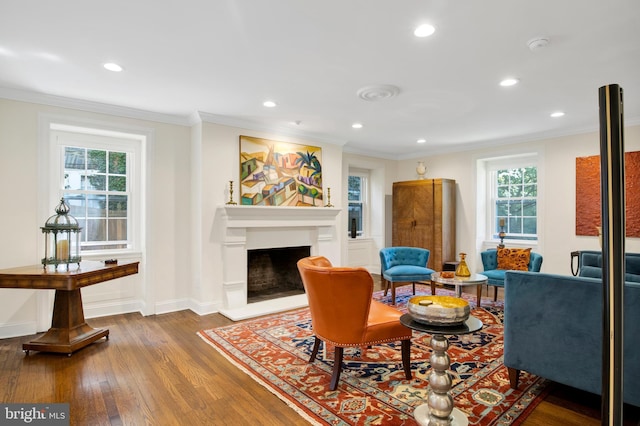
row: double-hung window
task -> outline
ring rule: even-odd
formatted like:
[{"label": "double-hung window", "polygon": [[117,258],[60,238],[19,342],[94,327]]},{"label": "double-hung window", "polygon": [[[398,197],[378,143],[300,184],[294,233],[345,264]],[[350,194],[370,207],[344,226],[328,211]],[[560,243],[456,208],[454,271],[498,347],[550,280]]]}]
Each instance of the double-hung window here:
[{"label": "double-hung window", "polygon": [[356,229],[356,236],[361,237],[365,236],[367,231],[368,215],[368,179],[369,173],[364,170],[358,170],[350,169],[348,179],[348,230],[349,234],[354,224]]},{"label": "double-hung window", "polygon": [[58,196],[63,197],[70,208],[70,214],[76,218],[81,228],[81,250],[82,254],[139,250],[140,235],[139,231],[141,214],[140,201],[140,172],[141,142],[136,135],[110,134],[103,132],[52,130],[51,137],[59,160],[52,162],[52,174],[55,178]]},{"label": "double-hung window", "polygon": [[538,169],[535,156],[521,156],[523,157],[503,158],[486,162],[487,182],[487,213],[489,237],[497,240],[501,231],[505,233],[505,240],[538,240]]}]

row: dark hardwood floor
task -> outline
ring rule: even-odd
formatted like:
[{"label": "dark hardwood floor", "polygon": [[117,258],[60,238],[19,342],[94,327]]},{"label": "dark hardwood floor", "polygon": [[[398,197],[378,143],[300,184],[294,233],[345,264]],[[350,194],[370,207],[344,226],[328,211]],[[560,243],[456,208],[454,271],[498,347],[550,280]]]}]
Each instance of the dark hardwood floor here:
[{"label": "dark hardwood floor", "polygon": [[[283,402],[231,364],[195,334],[198,330],[232,323],[220,314],[199,316],[189,310],[161,315],[143,317],[138,314],[126,314],[88,320],[93,327],[108,327],[111,331],[109,341],[101,340],[70,356],[33,352],[26,357],[20,346],[34,336],[0,340],[0,394],[2,402],[39,403],[70,402],[71,425],[303,425],[307,423]],[[568,426],[599,425],[599,397],[555,385],[553,390],[528,418],[523,425]],[[629,409],[626,414],[630,425],[638,425],[638,411]]]}]

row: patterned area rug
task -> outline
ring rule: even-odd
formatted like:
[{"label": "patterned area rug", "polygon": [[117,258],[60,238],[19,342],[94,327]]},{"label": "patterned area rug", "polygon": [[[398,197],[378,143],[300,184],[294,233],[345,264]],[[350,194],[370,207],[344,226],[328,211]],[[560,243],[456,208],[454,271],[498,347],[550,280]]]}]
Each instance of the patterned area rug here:
[{"label": "patterned area rug", "polygon": [[[328,390],[333,364],[333,348],[321,349],[314,364],[307,363],[314,343],[309,312],[306,308],[198,332],[201,337],[235,365],[287,403],[312,424],[343,425],[417,425],[413,417],[414,408],[425,403],[430,369],[429,335],[414,330],[411,351],[413,380],[405,380],[402,369],[399,343],[363,348],[345,348],[343,369],[337,391]],[[476,307],[475,296],[464,294],[471,306],[472,313],[484,323],[483,329],[473,334],[450,337],[449,353],[453,380],[452,394],[455,401],[455,406],[467,414],[471,425],[511,425],[521,423],[527,415],[544,397],[547,381],[525,372],[521,373],[519,390],[511,390],[507,370],[502,364],[503,342],[503,304],[484,298],[480,309]],[[405,312],[411,285],[397,289],[397,307]],[[381,292],[375,292],[374,298],[389,304],[389,296],[383,297]],[[419,285],[416,294],[430,294],[430,289]],[[453,291],[438,289],[437,294],[453,295]]]}]

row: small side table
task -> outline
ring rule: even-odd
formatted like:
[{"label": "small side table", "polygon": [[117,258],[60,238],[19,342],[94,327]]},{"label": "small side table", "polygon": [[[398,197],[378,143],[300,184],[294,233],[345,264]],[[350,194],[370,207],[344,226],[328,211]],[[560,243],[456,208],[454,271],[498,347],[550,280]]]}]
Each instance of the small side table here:
[{"label": "small side table", "polygon": [[482,285],[487,284],[488,280],[487,276],[480,274],[473,274],[469,277],[463,277],[455,276],[452,278],[443,278],[440,272],[436,272],[431,275],[431,291],[433,296],[435,293],[435,284],[443,284],[455,286],[456,296],[461,298],[462,292],[462,287],[466,286],[475,285],[476,287],[477,303],[477,307],[481,306]]},{"label": "small side table", "polygon": [[453,398],[449,393],[452,386],[452,378],[448,371],[450,367],[450,361],[447,351],[449,344],[446,335],[460,335],[473,333],[482,329],[483,324],[477,317],[471,316],[461,325],[453,326],[437,326],[425,324],[415,321],[410,314],[403,314],[400,318],[400,322],[411,329],[431,334],[430,345],[433,351],[430,360],[432,370],[429,376],[429,390],[427,396],[427,403],[419,406],[414,410],[414,417],[421,426],[438,426],[442,425],[467,426],[468,422],[466,414],[460,410],[455,408]]},{"label": "small side table", "polygon": [[31,350],[46,352],[63,353],[69,355],[103,337],[109,338],[109,329],[94,329],[85,322],[81,293],[81,288],[114,279],[138,273],[139,262],[125,262],[120,264],[106,265],[101,262],[91,261],[82,261],[78,268],[61,271],[57,270],[53,271],[38,265],[0,270],[0,288],[39,289],[55,290],[55,297],[53,309],[51,329],[36,339],[24,344],[23,349],[28,356]]}]

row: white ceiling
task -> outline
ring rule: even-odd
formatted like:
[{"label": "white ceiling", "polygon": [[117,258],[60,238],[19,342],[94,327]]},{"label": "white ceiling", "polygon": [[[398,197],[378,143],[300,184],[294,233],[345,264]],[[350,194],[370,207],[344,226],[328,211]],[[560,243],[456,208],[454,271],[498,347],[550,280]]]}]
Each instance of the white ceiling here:
[{"label": "white ceiling", "polygon": [[[342,144],[346,151],[398,159],[490,145],[598,130],[598,87],[617,83],[624,89],[625,125],[640,123],[640,1],[636,0],[394,0],[119,0],[101,1],[1,0],[0,5],[0,97],[9,93],[38,93],[143,110],[186,118],[198,111],[205,113],[209,120],[304,137],[315,141]],[[396,97],[373,102],[360,99],[356,93],[363,86],[391,83],[401,90]],[[437,31],[430,38],[416,39],[412,29],[424,22],[435,24]],[[548,47],[531,52],[526,42],[541,35],[550,39]],[[103,70],[102,63],[116,61],[126,69],[119,74]],[[498,82],[509,75],[520,79],[520,84],[509,88],[499,87]],[[557,110],[566,111],[565,117],[553,119],[548,115]],[[266,98],[279,104],[271,109],[261,106]],[[360,130],[350,128],[355,121],[364,124]],[[426,138],[427,144],[415,144],[418,138]]]}]

